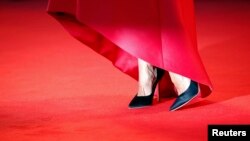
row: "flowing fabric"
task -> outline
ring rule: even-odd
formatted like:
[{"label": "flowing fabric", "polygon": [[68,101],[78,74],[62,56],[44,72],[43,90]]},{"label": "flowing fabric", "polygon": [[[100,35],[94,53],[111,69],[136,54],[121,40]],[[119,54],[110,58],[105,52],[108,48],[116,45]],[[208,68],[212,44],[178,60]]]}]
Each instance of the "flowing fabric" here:
[{"label": "flowing fabric", "polygon": [[[208,96],[211,92],[212,86],[203,64],[199,55],[197,46],[195,21],[194,4],[193,0],[49,0],[47,11],[50,14],[60,22],[71,35],[111,61],[114,65],[114,66],[135,79],[138,80],[138,65],[137,58],[140,58],[159,68],[179,74],[198,82],[200,86],[202,97]],[[172,88],[169,76],[165,75],[163,79],[159,83],[160,93]]]}]

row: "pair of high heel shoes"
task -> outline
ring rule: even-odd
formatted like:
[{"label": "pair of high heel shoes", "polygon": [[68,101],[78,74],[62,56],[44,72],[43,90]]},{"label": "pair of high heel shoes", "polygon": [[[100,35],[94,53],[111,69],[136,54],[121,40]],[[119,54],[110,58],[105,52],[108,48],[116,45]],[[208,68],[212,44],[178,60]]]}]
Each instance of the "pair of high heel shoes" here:
[{"label": "pair of high heel shoes", "polygon": [[[180,108],[188,103],[193,99],[199,94],[199,88],[198,83],[192,80],[191,81],[189,86],[188,89],[178,96],[174,102],[171,106],[169,110],[172,111],[174,111]],[[129,104],[129,107],[132,108],[140,108],[148,106],[151,106],[153,103],[154,94],[157,84],[163,75],[163,73],[164,71],[160,69],[157,69],[157,75],[158,73],[156,80],[153,85],[151,94],[147,96],[140,96],[136,95]]]}]

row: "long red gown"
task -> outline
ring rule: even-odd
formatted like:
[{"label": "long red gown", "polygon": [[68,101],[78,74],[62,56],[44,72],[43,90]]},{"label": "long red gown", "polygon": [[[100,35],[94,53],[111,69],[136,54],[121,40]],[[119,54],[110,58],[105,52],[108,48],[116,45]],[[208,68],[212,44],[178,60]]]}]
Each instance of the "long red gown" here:
[{"label": "long red gown", "polygon": [[[148,62],[153,65],[168,71],[183,75],[199,83],[203,97],[208,96],[211,92],[212,86],[198,52],[197,46],[195,22],[194,5],[193,0],[49,0],[47,11],[50,14],[60,22],[71,35],[111,61],[120,70],[137,80],[138,80],[138,66],[137,58],[140,58]],[[161,80],[159,85],[162,92],[170,87],[169,78],[167,75]]]}]

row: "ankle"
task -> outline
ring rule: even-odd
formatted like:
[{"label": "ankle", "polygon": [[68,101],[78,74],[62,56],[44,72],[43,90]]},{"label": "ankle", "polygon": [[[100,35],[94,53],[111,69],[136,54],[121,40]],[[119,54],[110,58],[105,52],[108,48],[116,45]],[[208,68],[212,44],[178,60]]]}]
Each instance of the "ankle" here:
[{"label": "ankle", "polygon": [[191,82],[191,80],[189,79],[185,79],[187,80],[183,80],[183,81],[178,83],[178,84],[175,85],[176,90],[178,95],[180,95],[185,92],[188,88]]},{"label": "ankle", "polygon": [[143,83],[139,83],[138,90],[138,94],[136,95],[141,96],[147,96],[151,94],[152,93],[153,85],[154,81],[153,83],[151,79],[150,81],[146,81]]},{"label": "ankle", "polygon": [[152,92],[152,90],[157,79],[157,69],[152,67],[148,67],[145,71],[140,73],[139,75],[138,88],[138,94],[136,95],[141,96],[147,96],[151,94]]}]

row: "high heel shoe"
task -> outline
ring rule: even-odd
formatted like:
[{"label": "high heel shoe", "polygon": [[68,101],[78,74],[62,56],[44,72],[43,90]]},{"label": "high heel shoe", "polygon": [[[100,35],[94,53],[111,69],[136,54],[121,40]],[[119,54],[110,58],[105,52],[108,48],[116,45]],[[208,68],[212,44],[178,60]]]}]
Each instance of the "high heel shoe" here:
[{"label": "high heel shoe", "polygon": [[177,98],[171,106],[170,109],[170,111],[174,111],[178,109],[187,104],[199,94],[199,87],[197,82],[191,80],[190,84],[187,90],[177,97]]},{"label": "high heel shoe", "polygon": [[164,70],[157,68],[157,77],[154,83],[153,84],[152,90],[150,95],[146,96],[138,96],[136,93],[136,95],[129,104],[129,108],[140,108],[152,105],[153,103],[154,94],[157,84],[164,74]]}]

